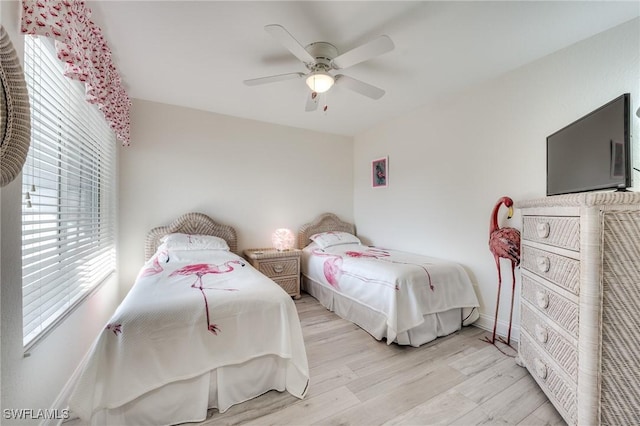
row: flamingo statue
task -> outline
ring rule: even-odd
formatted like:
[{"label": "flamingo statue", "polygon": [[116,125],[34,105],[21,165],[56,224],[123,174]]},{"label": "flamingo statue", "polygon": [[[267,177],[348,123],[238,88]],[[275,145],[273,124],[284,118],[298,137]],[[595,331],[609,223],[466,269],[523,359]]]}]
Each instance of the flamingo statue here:
[{"label": "flamingo statue", "polygon": [[[216,324],[211,324],[210,321],[208,302],[204,289],[208,289],[226,291],[237,291],[237,289],[208,288],[203,286],[202,277],[207,274],[220,274],[230,272],[234,270],[233,263],[244,267],[244,263],[238,260],[226,261],[222,265],[210,264],[194,264],[188,265],[176,270],[169,275],[170,276],[182,275],[183,276],[196,275],[197,279],[190,287],[199,289],[202,294],[204,299],[207,324],[207,329],[215,335],[220,331],[220,330]],[[223,266],[227,268],[224,269],[220,268]]]},{"label": "flamingo statue", "polygon": [[510,340],[515,287],[515,268],[520,264],[520,232],[516,229],[509,227],[500,228],[498,224],[498,213],[502,204],[508,208],[508,220],[513,216],[513,200],[508,197],[501,197],[493,209],[490,223],[489,238],[489,248],[493,255],[495,260],[498,273],[498,289],[495,318],[492,337],[490,341],[486,338],[487,342],[494,344],[495,340],[501,289],[501,277],[500,258],[506,258],[511,262],[512,278],[512,289],[510,315],[508,334],[506,344],[510,346]]}]

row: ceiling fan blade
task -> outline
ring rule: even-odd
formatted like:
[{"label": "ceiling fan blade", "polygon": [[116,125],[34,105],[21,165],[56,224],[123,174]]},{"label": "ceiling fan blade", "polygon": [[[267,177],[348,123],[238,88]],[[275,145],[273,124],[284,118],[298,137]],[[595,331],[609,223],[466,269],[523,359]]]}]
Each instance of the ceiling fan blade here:
[{"label": "ceiling fan blade", "polygon": [[292,54],[305,63],[314,63],[315,59],[285,28],[280,25],[275,24],[271,24],[264,27],[266,31],[270,34],[292,53]]},{"label": "ceiling fan blade", "polygon": [[368,84],[356,79],[342,74],[339,74],[335,76],[336,83],[348,88],[360,94],[375,100],[379,99],[385,94],[384,90],[372,85]]},{"label": "ceiling fan blade", "polygon": [[305,108],[305,112],[309,112],[317,110],[319,99],[319,94],[315,92],[310,92],[308,97],[307,98]]},{"label": "ceiling fan blade", "polygon": [[391,39],[387,35],[382,35],[373,40],[346,52],[338,56],[332,60],[332,64],[335,69],[343,69],[354,65],[393,50],[395,46]]},{"label": "ceiling fan blade", "polygon": [[252,86],[281,81],[303,77],[306,74],[298,72],[296,73],[289,73],[271,76],[259,78],[244,80],[244,85]]}]

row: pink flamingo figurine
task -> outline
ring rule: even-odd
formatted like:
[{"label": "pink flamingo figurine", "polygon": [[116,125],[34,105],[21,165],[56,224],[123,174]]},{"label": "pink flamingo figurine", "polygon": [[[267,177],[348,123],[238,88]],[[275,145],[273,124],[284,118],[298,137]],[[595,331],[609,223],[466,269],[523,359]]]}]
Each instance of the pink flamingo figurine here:
[{"label": "pink flamingo figurine", "polygon": [[[210,321],[208,302],[204,289],[209,289],[227,291],[235,291],[238,289],[231,289],[209,288],[203,286],[202,277],[207,274],[220,274],[230,272],[234,270],[233,263],[245,267],[244,263],[238,260],[231,260],[233,261],[228,261],[221,265],[209,264],[194,264],[185,266],[172,272],[169,276],[181,275],[186,276],[195,274],[197,277],[196,281],[190,287],[199,289],[202,294],[204,299],[207,324],[207,329],[216,335],[220,330],[216,324],[211,324]],[[226,266],[226,269],[221,269],[221,266]]]},{"label": "pink flamingo figurine", "polygon": [[499,228],[498,221],[498,211],[503,204],[508,208],[508,220],[513,216],[513,200],[508,197],[501,197],[493,209],[491,218],[489,236],[489,248],[493,255],[495,260],[498,273],[498,289],[495,318],[492,337],[490,341],[486,338],[488,342],[493,344],[495,342],[501,287],[501,277],[500,258],[506,258],[511,262],[512,278],[512,287],[511,306],[508,333],[506,344],[510,345],[510,339],[515,287],[515,268],[520,264],[520,232],[516,229],[509,227]]}]

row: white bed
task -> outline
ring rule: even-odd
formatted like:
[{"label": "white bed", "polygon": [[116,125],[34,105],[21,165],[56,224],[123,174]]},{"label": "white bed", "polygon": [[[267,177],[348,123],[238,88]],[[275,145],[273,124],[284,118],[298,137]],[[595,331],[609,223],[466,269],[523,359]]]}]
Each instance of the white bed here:
[{"label": "white bed", "polygon": [[445,336],[477,320],[479,303],[468,275],[462,266],[456,263],[410,253],[361,245],[355,234],[355,227],[330,213],[325,213],[310,223],[303,225],[299,231],[298,245],[303,251],[301,262],[304,290],[318,300],[323,306],[364,329],[378,340],[385,339],[389,345],[393,342],[403,345],[419,346],[441,336]]},{"label": "white bed", "polygon": [[92,346],[69,402],[71,412],[87,423],[105,425],[164,425],[205,420],[208,407],[221,411],[271,390],[286,391],[299,398],[304,398],[308,388],[309,372],[300,323],[294,303],[284,290],[234,253],[237,249],[235,231],[200,213],[188,213],[169,226],[156,228],[149,233],[146,247],[147,261],[141,269],[134,285]]}]

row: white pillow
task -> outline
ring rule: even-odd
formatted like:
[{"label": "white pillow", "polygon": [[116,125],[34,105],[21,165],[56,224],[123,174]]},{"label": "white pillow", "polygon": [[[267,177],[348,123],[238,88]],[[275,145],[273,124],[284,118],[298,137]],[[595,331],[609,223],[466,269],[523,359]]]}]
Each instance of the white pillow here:
[{"label": "white pillow", "polygon": [[166,249],[171,250],[229,250],[229,247],[227,243],[224,239],[218,237],[206,235],[195,235],[179,233],[173,233],[165,236],[160,240]]},{"label": "white pillow", "polygon": [[346,244],[361,244],[361,242],[356,236],[346,232],[336,231],[332,231],[328,232],[325,232],[312,235],[310,238],[313,241],[322,249],[328,248],[328,247]]}]

